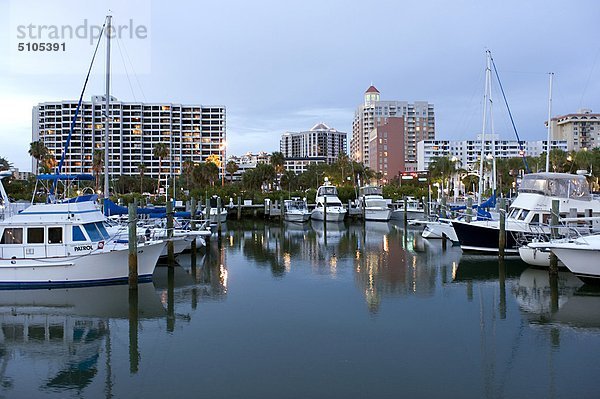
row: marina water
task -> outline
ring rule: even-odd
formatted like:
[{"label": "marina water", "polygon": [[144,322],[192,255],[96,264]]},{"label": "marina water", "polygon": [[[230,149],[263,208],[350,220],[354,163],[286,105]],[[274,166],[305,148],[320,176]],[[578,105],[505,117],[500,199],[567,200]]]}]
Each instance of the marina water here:
[{"label": "marina water", "polygon": [[400,224],[376,222],[285,224],[248,221],[241,223],[229,222],[219,241],[214,235],[205,252],[199,253],[197,268],[192,267],[190,254],[179,256],[177,267],[158,266],[153,283],[141,284],[137,295],[132,295],[127,285],[45,290],[0,290],[1,331],[0,352],[0,397],[124,397],[135,398],[186,397],[234,398],[435,398],[542,398],[597,398],[600,370],[600,290],[583,284],[568,272],[561,272],[557,281],[551,281],[546,270],[533,269],[516,259],[499,264],[496,259],[463,255],[459,247],[443,248],[440,241],[421,239],[420,230],[406,229]]}]

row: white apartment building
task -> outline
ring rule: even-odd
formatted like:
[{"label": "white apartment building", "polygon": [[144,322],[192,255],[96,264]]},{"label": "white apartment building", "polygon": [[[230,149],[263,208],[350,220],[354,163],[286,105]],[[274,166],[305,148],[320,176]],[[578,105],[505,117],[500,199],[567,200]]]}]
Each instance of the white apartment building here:
[{"label": "white apartment building", "polygon": [[592,113],[592,109],[579,109],[576,113],[559,116],[551,118],[552,132],[552,140],[566,140],[569,151],[578,151],[584,149],[591,149],[600,147],[600,114],[596,113]]},{"label": "white apartment building", "polygon": [[347,133],[339,131],[330,127],[323,123],[318,123],[309,130],[300,132],[287,132],[283,134],[280,140],[280,150],[283,154],[285,158],[307,159],[316,158],[323,159],[330,164],[334,163],[337,159],[340,153],[346,153],[347,141]]},{"label": "white apartment building", "polygon": [[[188,159],[196,163],[204,162],[209,155],[217,155],[222,162],[225,158],[226,120],[226,110],[224,106],[187,105],[168,103],[122,102],[111,96],[110,109],[109,172],[111,176],[139,174],[138,166],[142,163],[146,166],[145,175],[154,178],[158,177],[159,167],[159,160],[153,156],[153,148],[158,142],[166,143],[170,151],[170,156],[162,160],[162,169],[161,176],[165,177],[172,173],[176,175],[180,173],[182,163]],[[92,173],[92,160],[94,149],[105,149],[105,96],[93,96],[90,101],[83,102],[74,129],[72,137],[62,170],[63,173]],[[77,105],[75,99],[66,101],[41,103],[33,108],[32,141],[41,140],[60,162]],[[32,160],[32,171],[36,160]]]},{"label": "white apartment building", "polygon": [[364,97],[364,103],[357,108],[353,122],[352,138],[350,145],[350,155],[353,160],[368,166],[370,162],[369,145],[369,136],[372,130],[386,123],[389,117],[404,117],[403,131],[397,134],[403,134],[404,146],[403,162],[406,170],[411,171],[417,170],[417,143],[422,140],[435,140],[435,122],[434,105],[424,101],[416,101],[412,103],[405,101],[380,101],[380,92],[373,86],[370,86],[366,91]]},{"label": "white apartment building", "polygon": [[[418,170],[422,171],[427,170],[435,158],[440,157],[448,157],[456,159],[461,168],[468,170],[473,170],[477,161],[481,155],[481,135],[477,135],[477,140],[426,140],[420,141],[417,145]],[[547,142],[542,140],[538,141],[526,141],[522,143],[522,151],[517,140],[500,140],[499,135],[486,135],[485,146],[485,151],[486,157],[491,157],[492,153],[498,158],[512,158],[521,157],[523,153],[527,156],[537,157],[547,150]],[[564,140],[553,140],[551,143],[551,148],[558,148],[565,151],[567,150],[567,142]]]}]

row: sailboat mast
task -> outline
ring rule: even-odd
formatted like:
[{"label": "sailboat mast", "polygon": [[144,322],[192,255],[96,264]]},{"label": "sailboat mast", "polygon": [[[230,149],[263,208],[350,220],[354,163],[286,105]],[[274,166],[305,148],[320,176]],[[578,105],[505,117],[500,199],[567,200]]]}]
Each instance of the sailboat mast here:
[{"label": "sailboat mast", "polygon": [[549,172],[549,162],[551,146],[552,128],[551,120],[552,104],[552,93],[553,79],[554,73],[550,72],[549,85],[549,97],[548,108],[547,137],[547,141],[546,145],[547,149],[545,169],[546,172]]},{"label": "sailboat mast", "polygon": [[490,59],[491,55],[489,50],[486,50],[486,68],[485,79],[484,100],[482,124],[482,131],[480,139],[481,143],[480,163],[479,168],[478,203],[476,204],[481,205],[482,200],[483,186],[483,177],[485,157],[485,132],[486,128],[488,89],[490,82],[490,71],[491,73],[490,64]]},{"label": "sailboat mast", "polygon": [[107,28],[106,33],[107,43],[106,50],[107,48],[106,63],[106,81],[105,104],[105,141],[104,164],[104,198],[109,199],[109,146],[110,112],[110,46],[111,24],[112,15],[107,15]]},{"label": "sailboat mast", "polygon": [[492,193],[496,192],[497,186],[497,175],[496,152],[496,135],[494,123],[493,112],[492,86],[491,71],[490,72],[489,101],[490,128],[491,134],[491,146],[492,168]]}]

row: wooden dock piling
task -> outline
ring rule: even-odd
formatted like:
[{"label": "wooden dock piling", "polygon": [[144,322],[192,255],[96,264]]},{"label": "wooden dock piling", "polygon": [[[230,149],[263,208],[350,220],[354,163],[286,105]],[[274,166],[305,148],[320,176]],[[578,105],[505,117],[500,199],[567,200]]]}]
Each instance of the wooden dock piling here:
[{"label": "wooden dock piling", "polygon": [[[557,239],[558,235],[559,205],[560,205],[559,200],[552,200],[551,223],[551,239]],[[558,259],[555,254],[551,252],[550,257],[550,264],[549,271],[550,275],[558,275]]]},{"label": "wooden dock piling", "polygon": [[[195,222],[197,207],[196,202],[196,198],[192,197],[191,200],[191,212],[190,227],[191,231],[196,231],[196,220]],[[194,268],[196,267],[197,257],[197,253],[196,255],[197,250],[196,239],[191,241],[191,267]]]},{"label": "wooden dock piling", "polygon": [[173,267],[175,262],[174,245],[173,240],[173,230],[174,226],[173,219],[174,214],[173,213],[173,201],[167,201],[166,207],[167,225],[166,223],[167,233],[167,240],[168,238],[167,247],[167,255],[169,267]]},{"label": "wooden dock piling", "polygon": [[128,240],[129,252],[128,263],[129,267],[128,276],[128,281],[130,290],[137,290],[138,278],[138,269],[137,246],[137,206],[135,202],[128,204]]},{"label": "wooden dock piling", "polygon": [[498,247],[499,251],[498,253],[499,259],[504,259],[505,255],[506,237],[506,227],[505,229],[506,221],[505,202],[505,198],[500,198],[499,203],[499,238]]},{"label": "wooden dock piling", "polygon": [[466,213],[466,219],[467,223],[470,223],[472,220],[472,214],[473,208],[472,210],[473,203],[473,199],[470,197],[467,198]]}]

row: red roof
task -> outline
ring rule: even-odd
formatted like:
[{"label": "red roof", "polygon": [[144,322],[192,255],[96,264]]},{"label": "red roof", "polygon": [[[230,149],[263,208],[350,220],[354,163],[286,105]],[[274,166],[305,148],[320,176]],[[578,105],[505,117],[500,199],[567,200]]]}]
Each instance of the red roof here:
[{"label": "red roof", "polygon": [[372,84],[366,91],[366,93],[374,92],[376,93],[380,93]]}]

